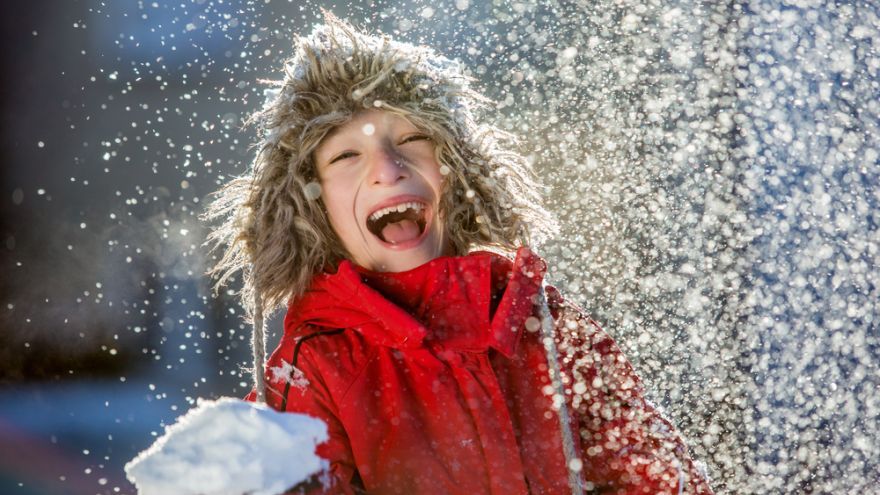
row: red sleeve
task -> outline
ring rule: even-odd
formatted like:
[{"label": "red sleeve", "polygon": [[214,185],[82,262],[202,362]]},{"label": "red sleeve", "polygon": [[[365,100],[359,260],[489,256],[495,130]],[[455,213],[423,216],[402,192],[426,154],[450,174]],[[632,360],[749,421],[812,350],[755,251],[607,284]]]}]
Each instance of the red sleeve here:
[{"label": "red sleeve", "polygon": [[[315,474],[286,493],[315,495],[324,494],[363,494],[347,435],[339,419],[336,407],[320,374],[308,356],[307,344],[300,346],[296,359],[296,368],[291,363],[296,347],[296,341],[283,339],[279,346],[269,359],[266,366],[266,398],[267,404],[280,411],[305,414],[322,420],[328,427],[328,440],[316,447],[316,454],[329,462],[329,467],[327,471]],[[253,390],[245,399],[253,402],[256,398],[256,394]]]},{"label": "red sleeve", "polygon": [[558,294],[549,294],[552,308],[562,315],[557,327],[561,332],[560,354],[570,381],[566,387],[572,390],[572,405],[581,440],[584,477],[588,483],[586,488],[604,493],[629,494],[713,494],[706,479],[694,463],[681,436],[670,422],[659,413],[645,397],[641,382],[631,365],[610,336],[603,331],[595,321],[569,305],[562,305]]}]

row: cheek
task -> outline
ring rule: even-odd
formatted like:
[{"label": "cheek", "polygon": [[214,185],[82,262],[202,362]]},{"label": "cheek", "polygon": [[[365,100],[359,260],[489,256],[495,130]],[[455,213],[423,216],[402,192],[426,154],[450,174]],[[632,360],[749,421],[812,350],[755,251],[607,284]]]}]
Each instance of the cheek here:
[{"label": "cheek", "polygon": [[426,160],[424,166],[421,171],[421,175],[428,185],[439,195],[443,188],[446,177],[440,173],[440,165],[432,156],[430,160]]},{"label": "cheek", "polygon": [[332,184],[322,185],[322,199],[331,224],[335,228],[339,228],[345,226],[347,222],[351,222],[353,203],[351,192]]}]

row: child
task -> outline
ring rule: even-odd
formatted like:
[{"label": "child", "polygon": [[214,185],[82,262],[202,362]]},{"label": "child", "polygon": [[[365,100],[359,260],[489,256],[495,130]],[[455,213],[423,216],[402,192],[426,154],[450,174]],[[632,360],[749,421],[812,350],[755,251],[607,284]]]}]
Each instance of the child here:
[{"label": "child", "polygon": [[[639,379],[609,336],[552,288],[541,286],[546,264],[525,245],[552,232],[554,224],[541,202],[525,159],[508,148],[510,140],[501,130],[474,120],[483,100],[456,64],[429,49],[367,35],[328,14],[326,24],[300,40],[278,91],[254,117],[264,135],[252,171],[223,187],[207,216],[225,221],[211,238],[227,250],[215,268],[221,285],[238,269],[244,270],[244,304],[255,323],[255,369],[263,369],[263,312],[288,303],[283,336],[248,399],[263,400],[276,409],[309,414],[326,422],[330,438],[316,452],[328,461],[329,471],[314,488],[322,493],[478,494],[571,493],[711,493],[677,433],[644,398]],[[473,251],[479,247],[516,254],[514,261],[488,251]]]}]

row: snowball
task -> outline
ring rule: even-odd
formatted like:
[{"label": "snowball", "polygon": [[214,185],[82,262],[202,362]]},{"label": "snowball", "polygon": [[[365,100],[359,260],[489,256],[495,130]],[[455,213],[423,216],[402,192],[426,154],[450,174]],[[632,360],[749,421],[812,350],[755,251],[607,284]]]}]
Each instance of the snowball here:
[{"label": "snowball", "polygon": [[246,493],[253,495],[277,495],[326,468],[326,462],[314,454],[315,446],[327,439],[327,427],[321,420],[298,414],[277,412],[264,405],[230,398],[223,398],[216,401],[200,400],[198,405],[166,430],[164,435],[125,466],[128,479],[136,485],[139,495],[238,495]]}]

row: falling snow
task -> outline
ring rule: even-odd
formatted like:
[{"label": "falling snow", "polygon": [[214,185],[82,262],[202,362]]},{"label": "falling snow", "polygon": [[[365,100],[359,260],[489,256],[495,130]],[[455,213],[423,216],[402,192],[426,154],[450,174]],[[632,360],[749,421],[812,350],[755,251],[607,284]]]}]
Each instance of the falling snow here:
[{"label": "falling snow", "polygon": [[296,368],[292,365],[286,362],[282,362],[282,366],[269,368],[269,370],[274,380],[282,383],[286,383],[297,389],[304,389],[309,386],[309,381],[300,370]]}]

